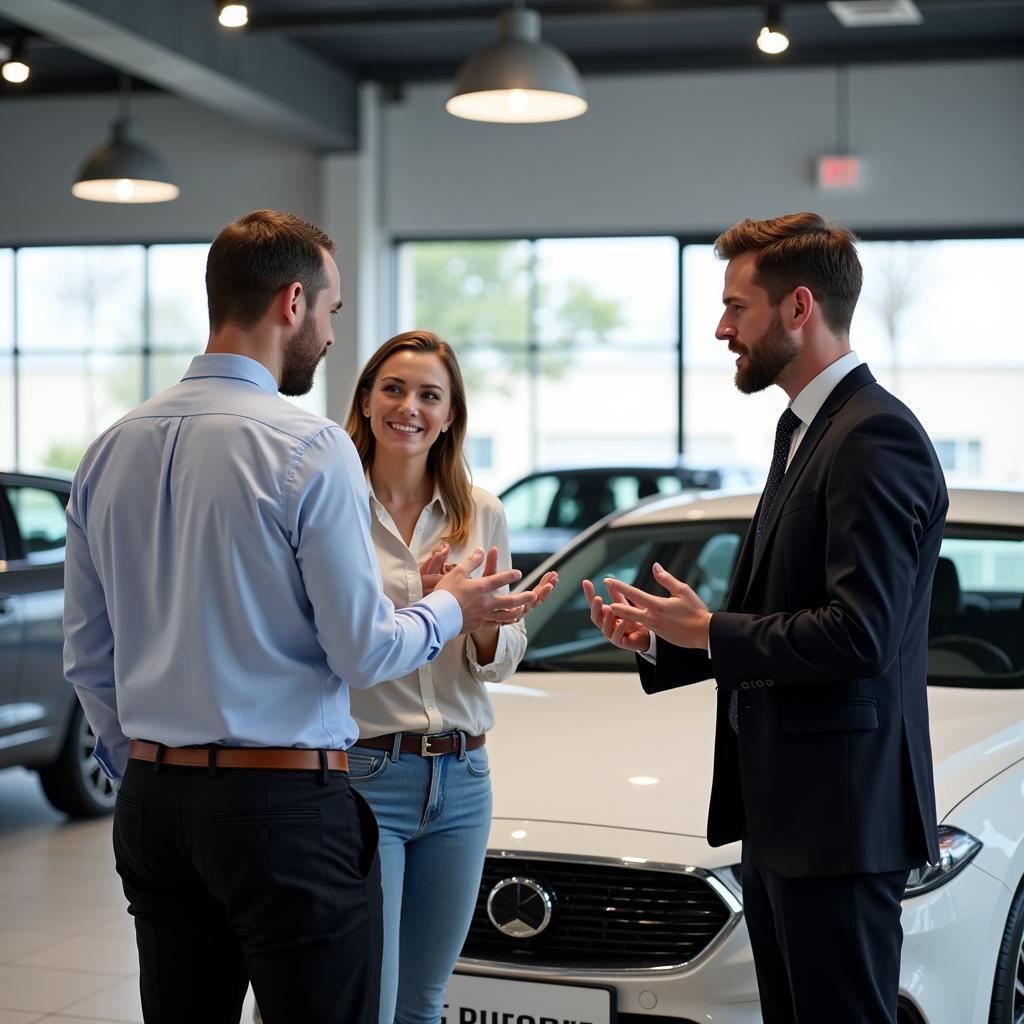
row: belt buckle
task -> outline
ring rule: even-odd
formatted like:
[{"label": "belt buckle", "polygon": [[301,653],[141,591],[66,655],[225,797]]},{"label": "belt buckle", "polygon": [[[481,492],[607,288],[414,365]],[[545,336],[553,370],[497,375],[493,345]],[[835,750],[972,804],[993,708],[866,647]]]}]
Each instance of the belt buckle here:
[{"label": "belt buckle", "polygon": [[421,756],[426,757],[431,757],[442,756],[443,752],[439,751],[435,752],[429,749],[430,743],[434,737],[427,735],[421,736],[420,751]]}]

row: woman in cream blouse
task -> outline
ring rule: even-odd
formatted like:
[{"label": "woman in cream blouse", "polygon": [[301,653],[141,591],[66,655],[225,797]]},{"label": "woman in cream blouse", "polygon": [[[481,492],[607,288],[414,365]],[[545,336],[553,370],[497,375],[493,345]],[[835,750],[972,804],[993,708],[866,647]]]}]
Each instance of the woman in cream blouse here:
[{"label": "woman in cream blouse", "polygon": [[[470,924],[485,854],[491,815],[491,794],[485,736],[495,720],[485,684],[507,680],[521,660],[527,644],[524,624],[510,615],[447,643],[435,659],[409,675],[368,689],[350,691],[352,713],[360,729],[360,741],[348,751],[351,781],[372,807],[379,824],[384,916],[383,956],[379,1021],[383,1024],[439,1024],[447,983]],[[471,484],[463,453],[467,417],[464,387],[455,354],[443,340],[426,331],[413,331],[391,338],[372,356],[360,376],[346,426],[361,456],[369,484],[373,537],[387,595],[399,608],[412,604],[434,585],[446,568],[479,547],[487,553],[484,572],[510,567],[507,523],[499,500]],[[534,602],[546,597],[557,578],[552,572],[533,592]]]}]

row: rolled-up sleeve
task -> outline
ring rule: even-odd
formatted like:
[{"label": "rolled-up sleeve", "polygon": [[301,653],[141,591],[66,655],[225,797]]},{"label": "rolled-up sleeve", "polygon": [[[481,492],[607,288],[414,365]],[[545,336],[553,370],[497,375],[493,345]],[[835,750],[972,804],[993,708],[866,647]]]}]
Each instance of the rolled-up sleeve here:
[{"label": "rolled-up sleeve", "polygon": [[338,427],[329,427],[314,436],[296,455],[286,490],[288,529],[312,609],[317,635],[332,671],[346,684],[359,688],[400,677],[437,656],[444,644],[457,635],[462,625],[461,609],[452,594],[438,590],[411,606],[398,610],[383,593],[379,564],[371,537],[368,495],[362,466],[350,438]]},{"label": "rolled-up sleeve", "polygon": [[[466,663],[473,678],[479,682],[501,682],[507,679],[514,673],[525,653],[527,646],[527,634],[524,621],[499,626],[498,640],[494,658],[484,666],[480,664],[476,647],[471,635],[466,636]],[[491,516],[485,549],[496,547],[498,551],[498,571],[511,569],[510,544],[506,518],[498,500],[493,498],[494,505],[486,510]],[[504,587],[498,593],[507,593],[510,588]]]}]

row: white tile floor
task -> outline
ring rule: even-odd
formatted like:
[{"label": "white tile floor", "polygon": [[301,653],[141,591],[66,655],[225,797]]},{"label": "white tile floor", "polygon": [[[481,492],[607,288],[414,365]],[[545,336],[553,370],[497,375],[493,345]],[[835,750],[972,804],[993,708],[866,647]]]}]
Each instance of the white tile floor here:
[{"label": "white tile floor", "polygon": [[[143,1021],[138,992],[138,966],[132,925],[112,862],[109,819],[72,824],[48,807],[34,774],[18,769],[0,770],[0,1024],[139,1024]],[[252,1021],[252,996],[250,991],[240,1019],[244,1022]]]}]

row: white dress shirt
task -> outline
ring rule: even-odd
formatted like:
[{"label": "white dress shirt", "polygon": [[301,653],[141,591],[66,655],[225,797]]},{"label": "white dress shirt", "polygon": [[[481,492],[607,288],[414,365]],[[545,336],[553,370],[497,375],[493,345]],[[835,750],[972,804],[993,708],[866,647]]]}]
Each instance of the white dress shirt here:
[{"label": "white dress shirt", "polygon": [[[468,735],[481,735],[494,725],[494,713],[485,683],[503,681],[513,674],[527,648],[526,628],[521,622],[500,626],[495,656],[487,665],[480,665],[471,635],[459,636],[447,643],[435,659],[408,674],[369,689],[350,692],[351,711],[359,727],[360,738],[369,738],[394,732],[437,733],[463,729]],[[388,511],[374,493],[369,478],[371,527],[386,594],[399,609],[421,600],[422,590],[419,566],[442,541],[450,526],[443,498],[438,489],[417,520],[410,543],[406,544]],[[452,549],[446,560],[458,563],[476,548],[498,547],[498,571],[511,568],[507,523],[500,501],[485,490],[472,487],[473,512],[467,542]]]},{"label": "white dress shirt", "polygon": [[[790,403],[789,408],[801,420],[792,437],[786,466],[788,470],[798,448],[809,427],[829,396],[842,379],[852,371],[861,361],[855,352],[851,350],[828,366],[812,379]],[[656,636],[652,632],[650,645],[647,651],[641,654],[653,663],[656,661]],[[710,639],[707,652],[711,656]]]}]

